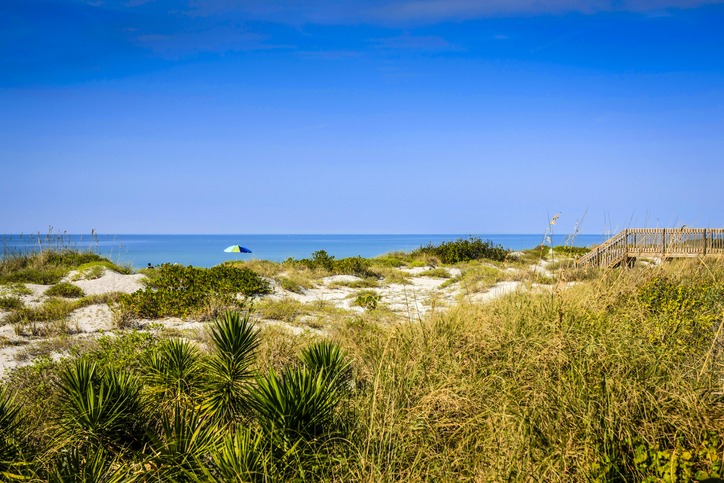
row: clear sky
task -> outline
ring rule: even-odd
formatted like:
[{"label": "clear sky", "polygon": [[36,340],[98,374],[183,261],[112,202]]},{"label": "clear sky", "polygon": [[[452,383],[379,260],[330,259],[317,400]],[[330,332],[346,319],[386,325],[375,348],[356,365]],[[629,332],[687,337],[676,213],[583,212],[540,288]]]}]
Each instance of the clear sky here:
[{"label": "clear sky", "polygon": [[579,219],[582,233],[606,233],[629,227],[724,227],[724,1],[688,0],[235,0],[1,0],[0,9],[0,233],[65,231],[76,233],[284,233],[543,233],[552,215],[561,212],[557,233],[570,232]]}]

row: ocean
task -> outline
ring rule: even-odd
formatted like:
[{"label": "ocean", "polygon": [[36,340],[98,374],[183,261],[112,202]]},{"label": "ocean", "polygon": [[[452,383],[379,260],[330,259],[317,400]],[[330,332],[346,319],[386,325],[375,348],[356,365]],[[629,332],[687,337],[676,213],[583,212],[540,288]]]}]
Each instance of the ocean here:
[{"label": "ocean", "polygon": [[[52,248],[72,248],[94,251],[116,263],[130,265],[135,269],[143,268],[150,264],[175,263],[200,267],[210,267],[228,260],[240,260],[259,259],[280,262],[290,258],[309,258],[314,251],[323,250],[337,258],[360,256],[369,258],[395,251],[410,251],[423,246],[474,236],[512,250],[522,250],[540,245],[543,241],[543,234],[484,234],[462,235],[458,234],[352,235],[183,235],[142,235],[134,234],[108,235],[26,234],[22,235],[4,235],[2,241],[2,255]],[[552,235],[552,245],[594,246],[606,240],[605,235],[578,235],[571,244],[567,235]],[[223,251],[227,246],[238,244],[252,250],[251,254],[227,253]]]}]

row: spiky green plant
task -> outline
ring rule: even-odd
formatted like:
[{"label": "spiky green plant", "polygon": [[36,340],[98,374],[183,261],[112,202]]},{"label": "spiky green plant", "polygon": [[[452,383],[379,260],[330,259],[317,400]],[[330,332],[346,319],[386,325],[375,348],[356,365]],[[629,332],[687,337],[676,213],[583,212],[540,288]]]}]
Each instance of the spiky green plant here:
[{"label": "spiky green plant", "polygon": [[239,428],[232,434],[227,435],[219,447],[213,454],[213,473],[222,481],[256,482],[263,483],[276,481],[276,476],[268,445],[262,432],[254,431],[249,427]]},{"label": "spiky green plant", "polygon": [[257,385],[251,393],[253,406],[259,415],[260,424],[285,450],[297,440],[310,441],[330,435],[336,408],[340,401],[343,393],[334,377],[330,377],[322,371],[316,373],[305,367],[284,368],[279,374],[272,369],[267,376],[257,378]]},{"label": "spiky green plant", "polygon": [[7,480],[16,479],[21,479],[20,470],[24,465],[20,460],[20,450],[17,438],[17,431],[20,425],[20,417],[19,419],[20,408],[11,396],[6,393],[5,388],[0,387],[0,477]]},{"label": "spiky green plant", "polygon": [[200,362],[198,349],[189,341],[178,339],[167,339],[160,342],[156,350],[152,352],[146,361],[146,372],[143,378],[147,384],[153,399],[163,406],[183,400],[188,400],[196,396],[203,378],[202,367]]},{"label": "spiky green plant", "polygon": [[202,417],[198,410],[177,402],[171,411],[167,412],[162,415],[159,434],[150,434],[152,455],[144,466],[148,468],[153,481],[172,481],[176,482],[195,481],[205,481],[203,477],[210,474],[210,460],[209,455],[214,452],[220,441],[220,437],[215,427]]},{"label": "spiky green plant", "polygon": [[118,483],[131,481],[127,466],[121,464],[118,458],[102,448],[87,448],[83,450],[75,448],[62,452],[55,462],[54,466],[48,473],[48,482],[53,483]]},{"label": "spiky green plant", "polygon": [[210,330],[210,336],[213,343],[213,353],[206,365],[207,372],[205,398],[203,405],[204,412],[222,424],[228,424],[233,423],[247,406],[247,382],[252,378],[251,367],[254,362],[259,342],[258,332],[250,321],[249,314],[242,315],[238,312],[226,311],[223,316],[215,321]]},{"label": "spiky green plant", "polygon": [[340,388],[346,386],[351,381],[352,375],[351,365],[346,354],[337,343],[326,340],[322,340],[311,345],[305,348],[301,351],[300,358],[305,365],[315,374],[323,373],[329,378],[335,380]]},{"label": "spiky green plant", "polygon": [[139,442],[142,438],[140,384],[136,377],[109,368],[101,374],[96,364],[80,359],[61,373],[58,385],[60,390],[60,413],[58,417],[60,442],[63,446],[67,443],[88,444],[95,446],[110,448],[122,448]]}]

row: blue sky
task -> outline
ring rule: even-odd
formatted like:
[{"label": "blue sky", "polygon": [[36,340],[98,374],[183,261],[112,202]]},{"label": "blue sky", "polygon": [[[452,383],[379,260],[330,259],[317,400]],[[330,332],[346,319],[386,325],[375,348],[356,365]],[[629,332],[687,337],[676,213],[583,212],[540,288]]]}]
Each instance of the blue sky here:
[{"label": "blue sky", "polygon": [[561,211],[557,233],[570,233],[578,220],[584,233],[604,233],[635,226],[724,226],[724,2],[688,0],[488,0],[258,1],[210,0],[2,0],[0,8],[0,233],[58,230],[79,233],[319,233],[543,233],[551,216]]}]

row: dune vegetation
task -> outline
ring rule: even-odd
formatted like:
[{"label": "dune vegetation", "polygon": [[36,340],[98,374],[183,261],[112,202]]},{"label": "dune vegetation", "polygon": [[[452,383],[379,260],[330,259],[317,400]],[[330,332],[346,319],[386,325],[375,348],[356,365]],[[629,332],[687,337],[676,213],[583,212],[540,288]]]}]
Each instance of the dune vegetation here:
[{"label": "dune vegetation", "polygon": [[[371,259],[336,259],[321,251],[306,260],[234,262],[209,269],[168,266],[148,271],[144,289],[91,301],[110,304],[116,325],[111,331],[73,340],[71,332],[53,340],[64,347],[63,357],[42,356],[5,374],[0,391],[0,474],[5,481],[265,481],[638,481],[655,482],[722,481],[724,466],[724,259],[708,258],[603,270],[576,270],[563,250],[535,249],[518,255],[471,239],[435,251],[433,247]],[[44,305],[25,307],[21,272],[33,269],[32,280],[46,280],[43,266],[53,273],[53,287],[70,274],[68,266],[29,260],[0,262],[2,323],[28,327]],[[425,269],[442,284],[459,288],[455,302],[417,317],[400,316],[386,306],[382,290],[391,284],[404,287],[420,275],[414,268]],[[301,294],[331,275],[340,289],[349,290],[355,311],[269,296],[275,290]],[[93,297],[62,284],[47,296],[58,322]],[[518,290],[483,302],[467,297],[502,283],[520,283]],[[204,325],[196,332],[164,328],[164,317],[196,318]],[[283,326],[301,318],[337,321],[317,330],[288,331]],[[260,323],[265,313],[276,317],[281,325]],[[77,257],[75,267],[100,261]]]}]

